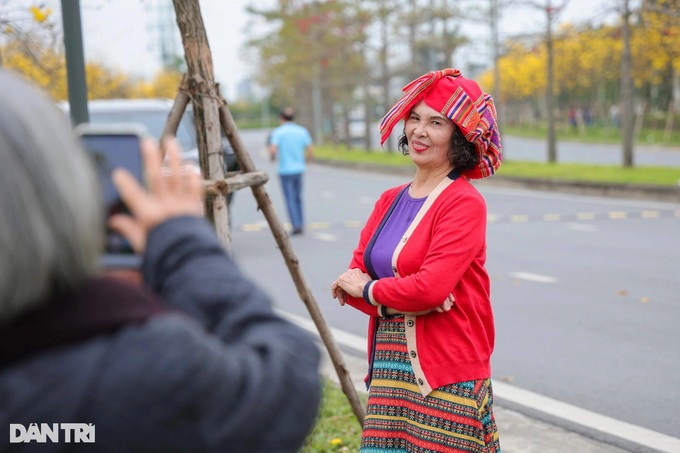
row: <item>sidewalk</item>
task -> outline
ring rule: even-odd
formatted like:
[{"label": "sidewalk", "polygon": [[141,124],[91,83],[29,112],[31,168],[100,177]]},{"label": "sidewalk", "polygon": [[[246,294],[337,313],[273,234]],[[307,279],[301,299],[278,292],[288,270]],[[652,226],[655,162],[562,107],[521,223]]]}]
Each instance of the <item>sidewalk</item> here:
[{"label": "sidewalk", "polygon": [[[503,453],[614,453],[637,452],[652,452],[657,451],[631,445],[629,449],[617,447],[588,437],[573,431],[527,416],[496,401],[494,405],[494,409]],[[363,378],[366,372],[365,359],[343,351],[344,360],[358,392],[366,392]],[[322,365],[322,373],[334,382],[339,383],[336,372],[323,347],[320,347],[325,356]]]}]

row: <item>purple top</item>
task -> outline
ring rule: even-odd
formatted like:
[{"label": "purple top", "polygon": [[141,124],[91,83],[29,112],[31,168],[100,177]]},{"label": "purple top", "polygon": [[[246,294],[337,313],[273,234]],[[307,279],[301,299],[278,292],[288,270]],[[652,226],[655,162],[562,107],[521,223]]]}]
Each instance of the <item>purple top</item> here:
[{"label": "purple top", "polygon": [[407,190],[397,203],[390,216],[385,223],[378,236],[370,252],[370,261],[376,274],[380,278],[393,277],[394,273],[392,270],[392,256],[399,242],[419,211],[427,197],[419,198],[412,198]]}]

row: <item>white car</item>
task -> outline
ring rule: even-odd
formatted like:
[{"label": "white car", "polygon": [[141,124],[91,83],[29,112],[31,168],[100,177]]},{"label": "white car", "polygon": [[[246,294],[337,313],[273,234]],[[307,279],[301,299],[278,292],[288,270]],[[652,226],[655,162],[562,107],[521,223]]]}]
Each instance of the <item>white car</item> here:
[{"label": "white car", "polygon": [[[102,99],[88,101],[89,122],[94,124],[105,123],[132,123],[141,124],[152,137],[159,140],[173,104],[171,99]],[[189,104],[178,126],[176,137],[181,146],[183,160],[192,162],[199,168],[199,158],[192,110]],[[226,137],[222,136],[222,143],[225,171],[239,171],[239,166]],[[64,112],[69,113],[69,103],[62,102],[58,105]],[[232,199],[233,193],[229,193],[228,202]]]}]

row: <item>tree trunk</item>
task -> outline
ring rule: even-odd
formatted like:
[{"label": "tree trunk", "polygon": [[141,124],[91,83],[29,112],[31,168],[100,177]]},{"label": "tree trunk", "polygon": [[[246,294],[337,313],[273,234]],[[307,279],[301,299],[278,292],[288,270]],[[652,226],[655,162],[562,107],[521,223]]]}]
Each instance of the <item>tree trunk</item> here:
[{"label": "tree trunk", "polygon": [[498,0],[490,0],[490,21],[492,40],[493,68],[493,91],[492,95],[497,113],[498,125],[499,132],[502,138],[503,132],[502,127],[505,123],[504,112],[504,107],[500,100],[501,92],[501,81],[499,64],[500,60],[499,24],[499,13]]},{"label": "tree trunk", "polygon": [[675,112],[680,110],[680,76],[671,63],[670,67],[672,84],[672,94],[671,99],[668,105],[667,114],[664,131],[664,142],[669,144],[673,126]]},{"label": "tree trunk", "polygon": [[547,59],[547,78],[546,101],[548,136],[548,162],[553,163],[557,162],[556,136],[554,112],[555,112],[553,86],[554,82],[554,58],[552,30],[553,12],[549,1],[546,8],[547,18],[547,30],[546,37]]},{"label": "tree trunk", "polygon": [[623,167],[633,167],[634,114],[633,95],[633,81],[631,73],[632,61],[630,38],[630,23],[629,23],[631,12],[629,8],[629,0],[623,0],[623,10],[621,14],[623,47],[621,61],[621,122],[622,140],[622,161]]},{"label": "tree trunk", "polygon": [[[173,0],[177,21],[181,34],[188,70],[188,84],[189,96],[192,100],[200,164],[204,179],[224,180],[223,158],[219,118],[219,109],[221,102],[219,91],[214,81],[214,74],[212,58],[198,0]],[[218,237],[227,250],[231,250],[231,237],[226,196],[220,193],[206,198],[205,209],[206,216],[213,224]]]},{"label": "tree trunk", "polygon": [[[388,63],[389,53],[389,22],[389,14],[381,14],[380,17],[381,24],[379,60],[380,64],[383,95],[383,109],[385,114],[391,106],[390,79],[390,75]],[[385,146],[388,153],[393,153],[394,151],[392,135],[387,140]]]}]

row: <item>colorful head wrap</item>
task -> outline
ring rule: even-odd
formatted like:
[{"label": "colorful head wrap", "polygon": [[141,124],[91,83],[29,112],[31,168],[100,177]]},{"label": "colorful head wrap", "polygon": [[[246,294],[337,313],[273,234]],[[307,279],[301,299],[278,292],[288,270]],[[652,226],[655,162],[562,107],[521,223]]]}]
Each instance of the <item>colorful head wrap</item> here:
[{"label": "colorful head wrap", "polygon": [[501,145],[494,104],[491,96],[483,92],[475,81],[463,77],[459,70],[449,68],[442,70],[429,72],[408,84],[401,90],[405,93],[380,122],[381,146],[401,119],[405,119],[415,105],[422,100],[429,106],[452,120],[459,128],[469,142],[473,143],[480,157],[480,162],[478,166],[462,173],[469,179],[478,179],[493,175],[500,165],[502,160]]}]

